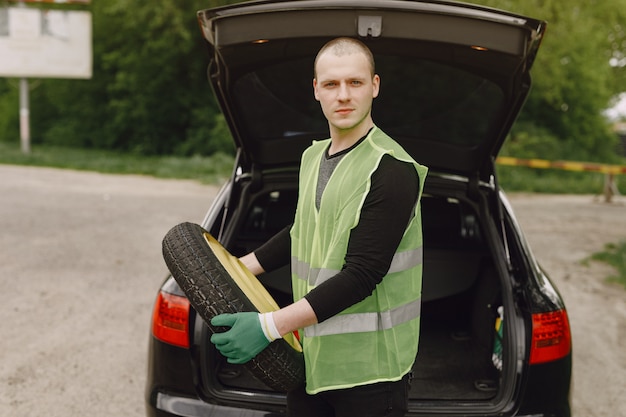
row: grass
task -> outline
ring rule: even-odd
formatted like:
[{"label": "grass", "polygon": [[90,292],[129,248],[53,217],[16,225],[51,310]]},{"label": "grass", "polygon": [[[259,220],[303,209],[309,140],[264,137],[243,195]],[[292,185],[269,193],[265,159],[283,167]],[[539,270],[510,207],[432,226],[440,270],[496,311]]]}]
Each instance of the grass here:
[{"label": "grass", "polygon": [[[599,195],[604,193],[605,174],[594,172],[581,172],[563,171],[552,169],[535,169],[527,167],[498,166],[497,170],[499,182],[502,188],[508,192],[516,191],[523,192],[548,193],[557,194],[594,194]],[[614,180],[621,195],[626,194],[626,185],[624,182],[624,176],[616,176]]]},{"label": "grass", "polygon": [[604,250],[593,254],[589,258],[585,260],[585,264],[590,260],[603,262],[611,266],[615,269],[616,273],[615,275],[611,275],[607,277],[607,281],[618,283],[626,288],[626,240],[623,240],[617,243],[610,243],[606,244]]},{"label": "grass", "polygon": [[100,150],[92,150],[36,145],[32,146],[30,154],[24,154],[17,144],[11,144],[4,142],[0,142],[0,163],[7,164],[33,166],[40,166],[118,174],[133,174],[153,176],[158,178],[179,179],[191,179],[208,184],[220,183],[231,174],[233,163],[233,157],[223,154],[218,154],[208,157],[197,156],[189,157],[161,156],[145,156]]},{"label": "grass", "polygon": [[[206,183],[220,183],[231,174],[233,159],[230,155],[218,154],[208,157],[145,156],[108,151],[38,145],[33,145],[30,155],[22,153],[18,143],[0,142],[0,163],[21,165],[42,166],[120,174],[138,174],[171,179],[191,179]],[[550,169],[534,169],[525,167],[499,165],[497,168],[499,183],[506,192],[550,193],[563,194],[590,194],[601,195],[604,190],[605,174],[590,172],[575,172]],[[616,184],[621,195],[626,194],[626,184],[622,176],[616,176]]]}]

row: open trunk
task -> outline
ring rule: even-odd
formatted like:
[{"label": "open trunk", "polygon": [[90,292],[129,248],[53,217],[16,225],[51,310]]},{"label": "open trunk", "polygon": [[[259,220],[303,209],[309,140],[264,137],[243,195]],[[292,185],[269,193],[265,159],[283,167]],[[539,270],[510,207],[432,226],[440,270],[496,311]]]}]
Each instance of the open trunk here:
[{"label": "open trunk", "polygon": [[[545,22],[496,10],[452,2],[321,0],[266,0],[200,11],[198,16],[211,60],[207,72],[238,149],[237,170],[226,207],[205,222],[214,236],[236,257],[251,252],[292,221],[297,198],[297,168],[303,150],[315,139],[328,138],[328,126],[311,91],[313,60],[321,45],[337,36],[359,37],[373,52],[381,79],[381,94],[374,102],[372,115],[377,125],[429,170],[423,201],[424,267],[420,342],[411,391],[411,412],[431,412],[431,408],[463,403],[465,412],[501,412],[516,394],[516,355],[524,354],[522,331],[504,331],[502,373],[493,360],[499,306],[503,306],[505,322],[513,324],[514,301],[507,274],[507,255],[497,188],[490,184],[494,177],[493,161],[530,89],[530,71],[545,28]],[[208,395],[224,401],[250,401],[256,408],[260,402],[280,404],[283,398],[270,392],[242,368],[229,365],[211,348],[206,331],[200,351],[209,351],[202,362]],[[280,305],[291,302],[289,266],[259,277]],[[240,390],[256,390],[254,402],[239,394]]]},{"label": "open trunk", "polygon": [[[495,401],[501,386],[502,373],[495,364],[493,356],[498,309],[503,303],[500,280],[491,253],[477,203],[463,197],[464,192],[447,190],[445,195],[432,193],[427,186],[422,202],[424,237],[424,268],[420,343],[410,395],[413,407],[423,404],[458,402],[473,402],[477,406],[483,401]],[[212,233],[220,239],[232,254],[239,256],[252,251],[292,221],[298,194],[288,177],[294,178],[292,173],[281,180],[276,177],[269,188],[265,178],[263,187],[252,181],[241,187],[241,193],[231,197],[238,200],[238,208],[248,207],[231,215],[226,211],[226,222],[216,221]],[[228,364],[212,347],[208,340],[209,335],[205,330],[203,343],[209,353],[204,356],[203,367],[207,391],[233,401],[240,390],[253,390],[257,404],[265,392],[268,403],[282,402],[282,396],[272,392],[242,367]],[[280,305],[291,302],[289,265],[258,277]]]}]

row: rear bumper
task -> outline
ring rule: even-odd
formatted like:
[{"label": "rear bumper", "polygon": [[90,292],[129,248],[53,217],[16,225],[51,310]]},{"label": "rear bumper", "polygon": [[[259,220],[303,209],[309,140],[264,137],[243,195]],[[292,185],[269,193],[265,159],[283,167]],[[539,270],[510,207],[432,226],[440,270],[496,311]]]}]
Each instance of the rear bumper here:
[{"label": "rear bumper", "polygon": [[[229,407],[207,403],[195,398],[191,398],[176,396],[160,392],[151,398],[155,398],[154,404],[148,404],[146,412],[147,417],[202,417],[209,416],[232,417],[285,417],[285,413],[281,413]],[[516,417],[556,417],[556,414],[516,414]]]},{"label": "rear bumper", "polygon": [[176,396],[160,392],[153,396],[154,402],[147,404],[146,413],[147,417],[204,417],[209,416],[232,417],[284,417],[285,413],[279,413],[264,411],[229,407],[207,403],[198,399]]}]

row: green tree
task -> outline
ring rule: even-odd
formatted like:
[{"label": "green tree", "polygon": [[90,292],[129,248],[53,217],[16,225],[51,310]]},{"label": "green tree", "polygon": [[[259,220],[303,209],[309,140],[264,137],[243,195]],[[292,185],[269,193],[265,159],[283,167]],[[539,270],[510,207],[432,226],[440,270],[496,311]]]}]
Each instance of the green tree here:
[{"label": "green tree", "polygon": [[[474,2],[548,21],[547,31],[533,69],[533,88],[524,109],[512,131],[510,147],[524,148],[525,141],[537,151],[537,155],[545,158],[578,159],[610,162],[615,160],[617,138],[610,131],[602,112],[608,107],[612,97],[620,91],[616,81],[619,71],[609,65],[610,57],[626,49],[626,44],[614,41],[625,38],[620,26],[626,19],[626,0],[571,0],[565,3],[559,0],[478,0]],[[541,148],[528,132],[542,132],[549,144],[542,150],[556,152],[556,154],[541,154]]]},{"label": "green tree", "polygon": [[[31,93],[31,106],[33,142],[61,145],[111,149],[147,154],[203,154],[232,151],[233,146],[228,134],[206,77],[208,58],[195,14],[196,10],[225,2],[213,1],[183,0],[174,2],[166,0],[154,0],[148,3],[135,0],[109,0],[92,2],[93,28],[93,78],[89,80],[43,80],[40,86]],[[215,132],[221,137],[210,137]]]},{"label": "green tree", "polygon": [[[150,2],[135,0],[93,1],[90,7],[93,17],[93,78],[89,80],[65,80],[47,79],[31,83],[39,86],[31,91],[31,135],[34,144],[41,143],[120,150],[148,154],[209,154],[221,151],[232,152],[232,142],[206,77],[208,56],[195,16],[196,10],[237,2],[233,0],[154,0]],[[610,133],[602,112],[610,104],[611,98],[626,89],[626,0],[571,0],[565,3],[561,0],[472,0],[477,3],[549,21],[548,29],[533,69],[534,86],[523,111],[513,129],[505,150],[516,156],[537,156],[554,159],[575,159],[610,162],[615,156],[616,137]],[[17,140],[19,126],[18,95],[14,80],[0,80],[0,140]]]},{"label": "green tree", "polygon": [[10,141],[8,140],[19,141],[19,98],[18,83],[12,83],[13,80],[5,79],[0,78],[0,140]]}]

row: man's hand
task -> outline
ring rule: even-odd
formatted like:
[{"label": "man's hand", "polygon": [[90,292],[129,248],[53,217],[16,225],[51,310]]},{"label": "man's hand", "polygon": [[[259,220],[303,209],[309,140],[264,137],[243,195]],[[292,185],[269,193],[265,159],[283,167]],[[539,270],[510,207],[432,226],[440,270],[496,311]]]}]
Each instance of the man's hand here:
[{"label": "man's hand", "polygon": [[222,314],[215,317],[211,320],[211,324],[215,326],[227,326],[232,328],[226,332],[213,334],[210,340],[227,359],[228,362],[234,364],[242,364],[248,362],[269,345],[270,341],[265,335],[261,326],[261,322],[259,313],[253,312],[242,312],[244,313],[226,314]]}]

